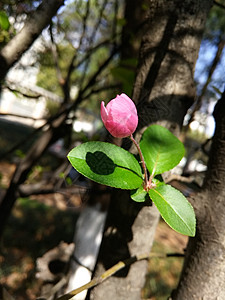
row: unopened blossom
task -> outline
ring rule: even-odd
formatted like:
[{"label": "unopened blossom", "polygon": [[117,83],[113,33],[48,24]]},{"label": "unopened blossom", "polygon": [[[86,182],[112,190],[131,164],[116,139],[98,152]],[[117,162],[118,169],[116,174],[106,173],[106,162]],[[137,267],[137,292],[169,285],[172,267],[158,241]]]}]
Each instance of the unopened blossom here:
[{"label": "unopened blossom", "polygon": [[103,100],[101,106],[101,117],[104,124],[106,128],[110,133],[113,136],[117,138],[122,138],[130,136],[137,128],[138,121],[138,117],[136,107],[134,103],[126,94],[122,93],[121,95],[117,95],[117,97],[113,99],[106,106]]}]

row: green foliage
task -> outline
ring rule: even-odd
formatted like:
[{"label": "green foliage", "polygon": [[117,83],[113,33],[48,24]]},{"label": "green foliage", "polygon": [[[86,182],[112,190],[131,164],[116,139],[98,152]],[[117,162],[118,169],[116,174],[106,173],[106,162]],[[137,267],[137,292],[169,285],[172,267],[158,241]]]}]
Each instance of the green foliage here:
[{"label": "green foliage", "polygon": [[121,148],[117,146],[108,143],[98,142],[88,142],[83,144],[82,144],[70,151],[68,158],[74,168],[79,172],[90,179],[102,184],[109,185],[109,186],[124,189],[134,189],[140,186],[143,180],[140,166],[138,162],[132,154]]},{"label": "green foliage", "polygon": [[140,186],[138,189],[134,190],[132,190],[130,196],[131,194],[131,199],[137,202],[145,202],[147,198],[148,194],[146,190],[144,190],[143,186]]},{"label": "green foliage", "polygon": [[10,39],[10,35],[9,31],[10,27],[10,23],[7,15],[5,11],[1,11],[0,9],[0,50]]},{"label": "green foliage", "polygon": [[[149,199],[149,196],[147,191],[145,189],[143,184],[142,186],[135,190],[132,190],[131,193],[131,199],[137,202],[144,202]],[[165,184],[163,180],[161,175],[159,176],[156,175],[156,177],[152,178],[152,183],[154,187],[155,188]]]},{"label": "green foliage", "polygon": [[69,152],[68,158],[74,168],[79,172],[90,179],[95,181],[112,187],[131,190],[131,198],[137,202],[145,202],[149,200],[149,196],[156,206],[164,219],[171,228],[185,235],[195,236],[195,216],[194,211],[191,205],[183,195],[176,189],[164,183],[160,174],[171,169],[176,166],[184,155],[184,146],[173,134],[163,127],[158,125],[152,125],[146,129],[141,140],[140,147],[143,153],[144,158],[143,167],[147,166],[150,176],[147,182],[142,173],[139,163],[132,154],[123,149],[109,143],[97,142],[89,142],[82,144]]},{"label": "green foliage", "polygon": [[162,185],[150,190],[149,193],[150,197],[158,209],[161,215],[167,224],[176,231],[185,235],[194,236],[195,234],[195,226],[196,224],[194,211],[191,205],[183,195],[176,189],[168,185]]},{"label": "green foliage", "polygon": [[160,174],[169,170],[175,167],[180,161],[184,155],[185,150],[183,145],[170,131],[165,128],[161,126],[156,125],[152,125],[146,129],[143,135],[140,143],[140,147],[142,152],[148,169],[150,173],[154,176]]},{"label": "green foliage", "polygon": [[9,22],[7,14],[3,11],[0,11],[0,28],[3,30],[9,31],[8,30],[10,26],[10,22]]}]

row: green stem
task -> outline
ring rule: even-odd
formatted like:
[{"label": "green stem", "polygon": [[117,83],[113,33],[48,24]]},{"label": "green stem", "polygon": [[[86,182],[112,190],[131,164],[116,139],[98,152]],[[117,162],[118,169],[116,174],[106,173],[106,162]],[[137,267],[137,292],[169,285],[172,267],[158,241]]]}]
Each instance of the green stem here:
[{"label": "green stem", "polygon": [[147,192],[149,190],[148,177],[147,170],[143,155],[139,145],[134,138],[132,134],[130,136],[131,141],[135,144],[135,145],[138,151],[141,161],[144,172],[144,188]]}]

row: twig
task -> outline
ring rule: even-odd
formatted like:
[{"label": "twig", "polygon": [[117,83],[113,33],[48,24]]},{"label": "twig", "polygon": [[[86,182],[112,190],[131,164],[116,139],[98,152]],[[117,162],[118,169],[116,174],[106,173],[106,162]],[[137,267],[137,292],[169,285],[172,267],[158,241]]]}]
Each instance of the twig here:
[{"label": "twig", "polygon": [[225,9],[225,5],[223,5],[223,4],[218,2],[214,0],[213,2],[214,4],[215,5],[221,8]]},{"label": "twig", "polygon": [[189,120],[187,125],[184,127],[188,130],[189,126],[194,119],[196,113],[200,108],[202,104],[204,97],[205,94],[210,83],[215,70],[221,58],[222,53],[225,45],[225,41],[222,37],[218,42],[217,47],[217,51],[211,64],[207,75],[207,79],[202,89],[201,93],[197,99]]},{"label": "twig", "polygon": [[[43,97],[51,100],[54,102],[58,103],[62,103],[63,101],[63,99],[59,96],[39,86],[32,86],[26,85],[21,82],[14,81],[7,79],[4,83],[4,87],[14,92],[20,93],[22,96],[30,98],[38,98]],[[15,89],[14,87],[15,85]],[[31,96],[30,94],[31,92]]]},{"label": "twig", "polygon": [[[93,48],[93,44],[95,40],[95,38],[102,20],[103,13],[105,9],[106,4],[108,0],[104,0],[104,2],[102,5],[100,10],[98,19],[95,25],[96,26],[93,26],[92,34],[90,36],[88,40],[88,44],[91,45],[91,48]],[[91,58],[90,54],[89,56],[86,57],[85,64],[83,72],[83,74],[80,79],[78,83],[78,86],[81,86],[83,82],[85,82],[86,75],[88,74],[88,68],[90,64]],[[83,35],[84,35],[86,28],[87,19],[90,8],[91,7],[87,6],[87,10],[86,14],[84,18],[84,22]],[[83,39],[83,37],[81,41],[80,39],[80,46],[82,45]],[[90,49],[90,47],[88,48]],[[89,1],[88,2],[89,4]]]},{"label": "twig", "polygon": [[13,93],[16,93],[22,95],[24,97],[34,99],[38,99],[42,96],[40,94],[32,95],[27,94],[17,89],[13,88],[12,88],[8,85],[4,84],[6,85],[3,86]]},{"label": "twig", "polygon": [[36,118],[29,116],[21,115],[10,113],[0,113],[0,116],[11,116],[20,118],[29,119],[36,121],[42,120],[46,120],[46,118]]},{"label": "twig", "polygon": [[82,65],[95,51],[102,47],[108,45],[106,44],[111,44],[111,40],[107,39],[108,40],[105,40],[99,43],[95,46],[93,48],[89,48],[86,52],[85,56],[80,59],[81,60],[76,63],[76,64],[71,66],[73,69],[71,71],[74,69],[76,69]]},{"label": "twig", "polygon": [[147,192],[148,188],[148,177],[147,170],[143,155],[139,145],[134,138],[132,134],[130,136],[131,141],[135,144],[135,145],[138,151],[141,161],[142,166],[144,171],[144,177],[145,183],[144,187]]},{"label": "twig", "polygon": [[170,176],[164,181],[167,183],[168,183],[174,180],[182,182],[190,183],[194,181],[194,177],[193,176],[187,177],[176,174],[170,174]]},{"label": "twig", "polygon": [[116,47],[115,46],[108,58],[100,65],[98,69],[92,76],[89,80],[86,86],[81,90],[80,94],[83,96],[86,91],[95,84],[98,76],[106,67],[110,63],[112,59],[118,51],[118,48]]},{"label": "twig", "polygon": [[69,96],[69,92],[70,86],[71,75],[75,68],[74,67],[74,63],[77,58],[79,51],[83,43],[87,27],[87,22],[88,16],[90,12],[90,1],[88,0],[86,3],[86,9],[84,17],[83,15],[82,32],[80,38],[78,47],[75,52],[70,62],[64,84],[63,86],[65,97],[66,103],[67,101]]},{"label": "twig", "polygon": [[49,29],[50,36],[51,40],[51,49],[54,62],[57,76],[58,81],[61,88],[64,82],[64,81],[61,70],[59,64],[59,58],[58,49],[56,44],[54,38],[52,30],[52,27],[53,23],[51,22]]},{"label": "twig", "polygon": [[91,89],[89,93],[85,95],[84,99],[88,99],[91,95],[99,93],[106,90],[115,89],[117,89],[121,86],[118,84],[111,84],[113,85],[108,85],[100,87],[96,89]]},{"label": "twig", "polygon": [[70,299],[81,292],[87,289],[93,288],[94,287],[101,283],[116,273],[120,270],[127,266],[129,266],[134,263],[138,261],[151,259],[152,258],[156,258],[177,257],[184,257],[184,253],[177,253],[161,254],[154,253],[150,254],[143,254],[131,257],[123,261],[118,262],[118,263],[109,269],[104,272],[101,276],[95,278],[86,284],[76,289],[75,289],[68,293],[63,295],[56,299],[57,300],[66,300]]},{"label": "twig", "polygon": [[101,24],[103,15],[106,5],[108,1],[109,0],[104,0],[104,1],[101,5],[101,7],[99,11],[99,15],[97,20],[95,26],[93,26],[92,34],[91,35],[89,39],[89,44],[91,44],[92,45],[95,40],[95,38],[97,34],[99,28]]}]

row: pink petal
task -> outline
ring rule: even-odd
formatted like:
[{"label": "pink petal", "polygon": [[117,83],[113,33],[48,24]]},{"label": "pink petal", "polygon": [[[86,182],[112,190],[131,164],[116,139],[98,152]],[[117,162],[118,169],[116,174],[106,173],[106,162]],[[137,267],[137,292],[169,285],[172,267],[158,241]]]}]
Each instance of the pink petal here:
[{"label": "pink petal", "polygon": [[106,108],[103,101],[101,104],[101,116],[104,124],[107,130],[115,137],[127,137],[132,134],[135,130],[137,126],[138,122],[138,117],[136,107],[134,103],[126,94],[122,93],[121,95],[118,95],[108,103]]},{"label": "pink petal", "polygon": [[103,100],[101,103],[101,117],[104,124],[106,123],[108,117],[108,113],[106,107],[105,109],[105,104]]},{"label": "pink petal", "polygon": [[107,122],[107,126],[108,130],[112,136],[119,138],[121,138],[128,137],[130,134],[130,132],[128,128],[127,128],[123,125],[116,123],[112,121],[108,121],[110,122]]}]

